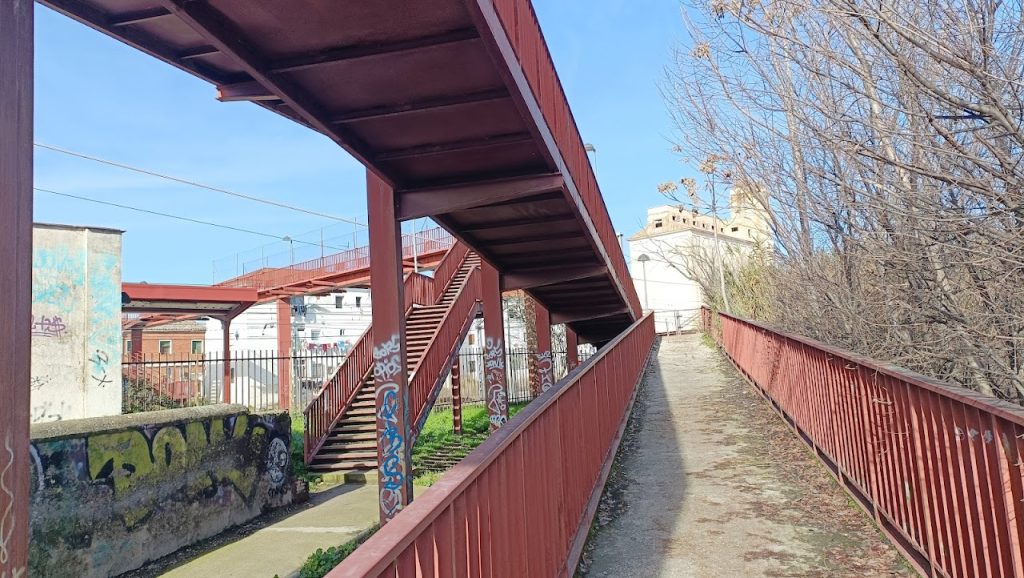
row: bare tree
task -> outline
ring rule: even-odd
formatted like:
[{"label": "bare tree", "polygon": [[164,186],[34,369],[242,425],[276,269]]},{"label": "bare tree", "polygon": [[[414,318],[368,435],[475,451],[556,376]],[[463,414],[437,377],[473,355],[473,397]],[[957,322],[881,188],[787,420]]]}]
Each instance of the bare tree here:
[{"label": "bare tree", "polygon": [[1024,168],[1020,167],[1024,148],[1024,19],[1020,2],[991,0],[881,0],[870,5],[850,0],[713,0],[688,6],[683,18],[691,40],[678,50],[663,87],[679,134],[677,149],[695,165],[714,157],[717,178],[758,184],[763,206],[768,208],[779,255],[772,277],[773,321],[789,329],[881,358],[1006,399],[1024,401],[1024,304],[1018,289],[1024,281]]}]

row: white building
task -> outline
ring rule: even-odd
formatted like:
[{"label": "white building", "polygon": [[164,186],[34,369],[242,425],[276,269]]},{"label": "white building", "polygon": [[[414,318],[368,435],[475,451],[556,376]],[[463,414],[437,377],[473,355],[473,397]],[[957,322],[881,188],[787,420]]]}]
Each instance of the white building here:
[{"label": "white building", "polygon": [[665,205],[649,209],[645,227],[629,239],[630,271],[643,308],[654,311],[657,332],[669,332],[698,329],[700,309],[705,299],[695,275],[720,259],[725,262],[741,259],[752,252],[756,246],[769,247],[771,237],[767,213],[754,202],[743,189],[734,189],[730,196],[730,217],[722,219],[674,206]]},{"label": "white building", "polygon": [[[370,289],[350,288],[329,295],[293,297],[291,301],[292,351],[303,351],[344,352],[356,342],[371,322]],[[278,352],[278,302],[269,302],[253,306],[234,319],[231,324],[231,351],[255,351]],[[217,351],[221,348],[223,332],[221,322],[212,319],[207,322],[205,339],[207,351]]]}]

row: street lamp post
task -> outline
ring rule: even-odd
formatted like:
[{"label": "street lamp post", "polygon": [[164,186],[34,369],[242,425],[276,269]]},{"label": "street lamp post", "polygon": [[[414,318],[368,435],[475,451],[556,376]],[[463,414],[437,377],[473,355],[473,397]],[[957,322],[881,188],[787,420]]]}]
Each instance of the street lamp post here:
[{"label": "street lamp post", "polygon": [[644,294],[644,309],[649,311],[649,302],[646,269],[646,263],[651,259],[647,254],[642,254],[637,257],[637,261],[641,263],[643,280]]}]

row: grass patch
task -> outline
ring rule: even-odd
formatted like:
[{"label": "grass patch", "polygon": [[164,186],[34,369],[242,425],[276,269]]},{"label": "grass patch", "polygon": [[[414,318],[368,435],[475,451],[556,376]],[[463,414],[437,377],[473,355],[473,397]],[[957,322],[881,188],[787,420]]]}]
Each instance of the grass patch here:
[{"label": "grass patch", "polygon": [[[491,430],[486,406],[464,406],[462,414],[463,434],[458,436],[454,432],[452,408],[436,408],[431,411],[412,450],[412,461],[415,469],[422,470],[425,460],[441,451],[451,454],[466,455],[486,440]],[[438,480],[442,472],[425,471],[414,478],[414,483],[424,486],[430,486]],[[510,418],[517,414],[527,404],[519,403],[509,405],[509,414]]]},{"label": "grass patch", "polygon": [[292,440],[291,447],[292,469],[295,477],[306,481],[311,487],[319,483],[322,479],[320,475],[314,474],[309,471],[304,461],[304,416],[301,414],[293,414],[291,418]]},{"label": "grass patch", "polygon": [[379,524],[375,524],[352,539],[340,546],[323,549],[319,549],[307,558],[299,573],[299,578],[322,578],[356,550],[358,546],[370,538],[379,528]]}]

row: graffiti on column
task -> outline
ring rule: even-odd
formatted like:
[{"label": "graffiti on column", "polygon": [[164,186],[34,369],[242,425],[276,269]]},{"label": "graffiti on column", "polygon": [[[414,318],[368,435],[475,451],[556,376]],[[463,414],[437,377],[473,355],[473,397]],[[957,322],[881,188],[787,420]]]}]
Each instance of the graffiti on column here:
[{"label": "graffiti on column", "polygon": [[542,392],[546,392],[552,387],[553,383],[552,355],[550,351],[544,351],[536,354],[538,367],[538,374],[540,381]]},{"label": "graffiti on column", "polygon": [[104,351],[97,349],[90,359],[93,366],[93,370],[91,376],[95,383],[100,387],[104,387],[112,382],[109,375],[110,356]]},{"label": "graffiti on column", "polygon": [[31,328],[31,335],[39,337],[51,337],[58,338],[63,337],[67,327],[60,316],[49,317],[44,315],[33,316]]},{"label": "graffiti on column", "polygon": [[[5,437],[3,452],[0,456],[0,463],[4,464],[0,472],[0,491],[5,496],[6,506],[0,514],[0,566],[6,566],[9,562],[11,554],[9,548],[15,529],[16,520],[13,511],[15,500],[15,496],[8,484],[13,483],[10,478],[14,463],[15,457],[11,441],[11,434],[8,430]],[[14,573],[17,575],[17,568]]]},{"label": "graffiti on column", "polygon": [[492,426],[496,428],[504,425],[507,421],[507,397],[504,385],[505,369],[504,352],[500,338],[496,341],[489,337],[486,341],[485,348],[485,382],[487,390],[487,400],[489,412],[489,420]]},{"label": "graffiti on column", "polygon": [[401,362],[401,346],[398,334],[373,349],[375,363],[374,368],[374,375],[377,382],[378,432],[381,457],[379,471],[381,487],[380,496],[380,508],[385,517],[390,519],[400,511],[404,502],[404,495],[406,478],[404,454],[405,441],[403,433],[399,428],[399,389],[395,379],[403,369]]}]

